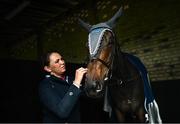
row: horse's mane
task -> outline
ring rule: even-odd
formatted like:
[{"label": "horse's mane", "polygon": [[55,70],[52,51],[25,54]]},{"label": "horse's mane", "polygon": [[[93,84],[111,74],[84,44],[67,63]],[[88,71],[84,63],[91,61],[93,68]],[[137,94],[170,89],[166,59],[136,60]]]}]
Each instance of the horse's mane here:
[{"label": "horse's mane", "polygon": [[115,47],[113,52],[112,53],[114,57],[113,58],[111,67],[112,71],[113,74],[117,74],[116,77],[117,78],[122,79],[126,79],[128,76],[128,72],[126,63],[127,63],[126,61],[127,59],[125,55],[127,53],[125,53],[121,50],[120,45],[117,41],[115,37],[114,47]]}]

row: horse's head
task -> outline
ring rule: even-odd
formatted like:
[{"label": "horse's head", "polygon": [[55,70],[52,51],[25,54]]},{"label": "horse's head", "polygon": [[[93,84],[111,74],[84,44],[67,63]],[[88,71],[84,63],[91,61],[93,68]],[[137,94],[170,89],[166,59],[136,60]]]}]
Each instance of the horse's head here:
[{"label": "horse's head", "polygon": [[[98,28],[93,30],[92,30],[90,34],[89,35],[89,40],[88,44],[90,55],[90,60],[87,67],[88,69],[86,81],[85,85],[86,91],[89,96],[97,97],[98,96],[102,96],[105,79],[106,81],[108,77],[108,74],[112,60],[112,53],[114,40],[114,35],[112,31],[108,29],[104,28]],[[95,35],[95,37],[98,35],[97,39],[92,40]],[[95,42],[96,41],[98,42]]]},{"label": "horse's head", "polygon": [[119,10],[109,21],[95,25],[92,26],[80,20],[79,21],[82,26],[87,29],[89,33],[88,42],[89,56],[90,60],[87,66],[88,70],[85,85],[85,90],[88,96],[93,97],[98,97],[103,95],[103,93],[104,85],[109,76],[109,73],[111,66],[113,58],[114,45],[115,41],[115,37],[113,32],[112,29],[115,25],[115,23],[119,17],[120,17],[122,12],[122,8],[119,9]]}]

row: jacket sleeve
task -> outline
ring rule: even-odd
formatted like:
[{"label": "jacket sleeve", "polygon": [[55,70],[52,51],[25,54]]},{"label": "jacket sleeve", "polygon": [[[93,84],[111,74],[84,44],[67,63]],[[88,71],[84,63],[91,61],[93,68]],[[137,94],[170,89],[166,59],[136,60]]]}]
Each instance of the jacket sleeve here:
[{"label": "jacket sleeve", "polygon": [[67,118],[71,112],[79,97],[79,95],[81,91],[81,90],[74,85],[72,84],[69,88],[68,90],[63,97],[58,95],[56,92],[54,92],[53,88],[50,87],[46,85],[40,85],[39,89],[40,99],[41,101],[45,106],[46,107],[51,111],[61,118]]}]

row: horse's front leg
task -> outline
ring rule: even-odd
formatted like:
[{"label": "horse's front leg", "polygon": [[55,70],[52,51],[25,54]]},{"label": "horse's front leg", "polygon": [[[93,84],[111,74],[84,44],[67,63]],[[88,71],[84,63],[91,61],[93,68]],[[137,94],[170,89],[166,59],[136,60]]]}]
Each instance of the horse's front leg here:
[{"label": "horse's front leg", "polygon": [[115,108],[115,111],[118,122],[125,122],[125,117],[123,113],[124,112],[122,112],[117,108]]},{"label": "horse's front leg", "polygon": [[137,118],[139,122],[145,122],[145,113],[143,105],[142,107],[140,107],[138,111],[136,113]]}]

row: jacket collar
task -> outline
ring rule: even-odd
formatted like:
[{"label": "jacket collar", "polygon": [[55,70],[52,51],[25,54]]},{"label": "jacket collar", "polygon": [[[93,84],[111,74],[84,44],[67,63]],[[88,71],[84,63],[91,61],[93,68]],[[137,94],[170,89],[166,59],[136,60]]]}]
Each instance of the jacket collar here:
[{"label": "jacket collar", "polygon": [[[69,76],[65,76],[65,80],[64,80],[61,78],[59,78],[53,75],[48,75],[48,76],[53,82],[62,83],[71,84],[73,82],[69,81]],[[47,77],[47,76],[46,75],[46,77]]]}]

